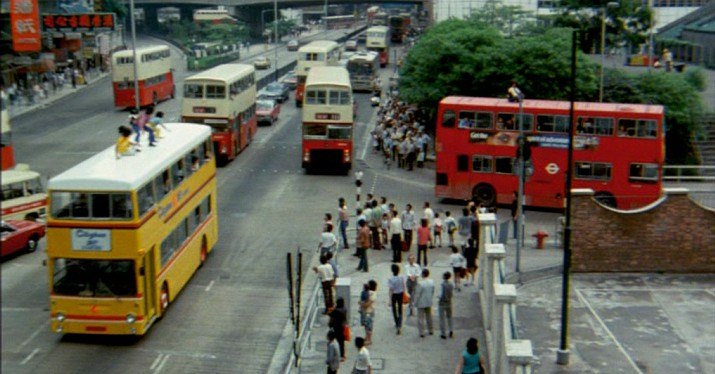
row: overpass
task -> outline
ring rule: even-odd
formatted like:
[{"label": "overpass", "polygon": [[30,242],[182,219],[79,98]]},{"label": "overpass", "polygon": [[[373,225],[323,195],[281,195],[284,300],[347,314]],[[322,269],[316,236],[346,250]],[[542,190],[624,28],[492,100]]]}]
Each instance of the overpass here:
[{"label": "overpass", "polygon": [[[248,24],[251,30],[258,30],[262,21],[263,10],[273,9],[274,0],[152,0],[135,0],[135,7],[144,9],[147,26],[151,27],[157,24],[157,12],[159,8],[174,7],[180,9],[181,19],[193,19],[193,13],[196,9],[220,6],[224,6],[232,16]],[[302,8],[312,6],[335,5],[360,6],[359,10],[367,5],[364,1],[352,0],[276,0],[279,9],[296,8]],[[419,10],[427,10],[430,19],[433,19],[432,5],[435,0],[372,0],[369,5],[389,4],[394,5],[417,6]],[[273,14],[269,12],[265,21],[270,23],[273,19]]]}]

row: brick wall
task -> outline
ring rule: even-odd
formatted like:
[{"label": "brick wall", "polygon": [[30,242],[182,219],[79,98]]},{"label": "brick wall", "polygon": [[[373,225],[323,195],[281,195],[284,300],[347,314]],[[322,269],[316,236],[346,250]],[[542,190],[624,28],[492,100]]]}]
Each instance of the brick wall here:
[{"label": "brick wall", "polygon": [[631,212],[627,213],[614,211],[601,206],[592,199],[593,190],[574,190],[572,205],[572,271],[577,272],[662,272],[695,273],[715,273],[715,211],[705,209],[693,203],[687,196],[687,191],[677,190],[666,191],[666,198],[658,205],[636,213]]}]

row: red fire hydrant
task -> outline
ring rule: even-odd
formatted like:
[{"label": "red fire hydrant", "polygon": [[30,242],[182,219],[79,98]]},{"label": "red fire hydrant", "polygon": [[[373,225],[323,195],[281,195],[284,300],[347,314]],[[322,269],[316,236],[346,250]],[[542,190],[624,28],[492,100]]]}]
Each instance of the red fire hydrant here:
[{"label": "red fire hydrant", "polygon": [[549,235],[545,232],[541,230],[540,230],[535,233],[535,234],[531,235],[537,239],[537,249],[544,249],[544,244],[545,240]]}]

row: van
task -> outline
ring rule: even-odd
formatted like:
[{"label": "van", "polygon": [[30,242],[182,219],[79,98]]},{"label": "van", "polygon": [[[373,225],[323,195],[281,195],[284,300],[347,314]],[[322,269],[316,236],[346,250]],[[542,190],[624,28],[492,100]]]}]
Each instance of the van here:
[{"label": "van", "polygon": [[10,170],[2,171],[2,183],[1,200],[2,220],[36,220],[42,218],[46,215],[46,205],[47,195],[41,180],[41,175],[37,172],[26,169],[26,165],[18,165],[15,170]]}]

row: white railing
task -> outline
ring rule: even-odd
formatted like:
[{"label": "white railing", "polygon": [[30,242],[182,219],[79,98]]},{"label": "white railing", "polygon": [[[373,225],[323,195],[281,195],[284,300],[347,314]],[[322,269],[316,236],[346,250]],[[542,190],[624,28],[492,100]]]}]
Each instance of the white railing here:
[{"label": "white railing", "polygon": [[305,349],[312,344],[312,329],[319,310],[322,304],[321,291],[321,283],[316,281],[305,312],[305,316],[301,322],[301,327],[297,338],[294,337],[293,344],[293,350],[287,365],[283,374],[300,373],[301,371],[301,359],[304,355]]},{"label": "white railing", "polygon": [[497,374],[531,374],[534,358],[531,341],[519,339],[516,325],[516,303],[517,293],[515,285],[505,283],[506,272],[505,267],[506,251],[504,245],[497,243],[497,221],[495,213],[479,214],[480,233],[478,265],[478,285],[480,304],[482,309],[483,325],[486,337],[486,351],[488,359],[487,372]]},{"label": "white railing", "polygon": [[[707,175],[708,173],[712,174],[715,170],[715,166],[705,165],[664,165],[663,168],[664,173],[663,177],[663,181],[668,182],[710,182],[715,181],[715,175]],[[665,175],[667,174],[676,174],[674,175]],[[667,172],[671,170],[675,172]]]}]

